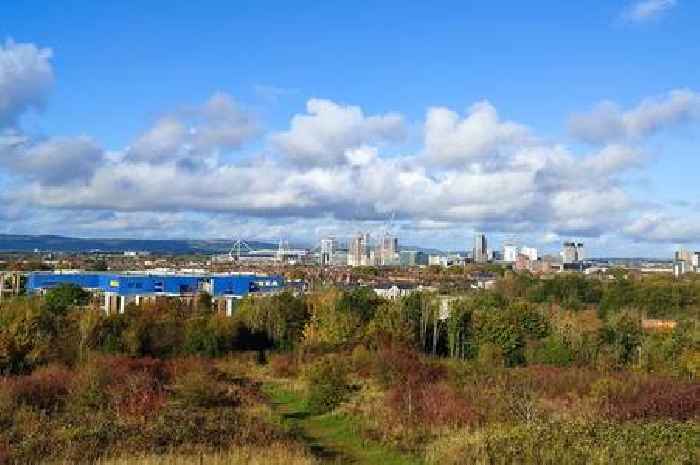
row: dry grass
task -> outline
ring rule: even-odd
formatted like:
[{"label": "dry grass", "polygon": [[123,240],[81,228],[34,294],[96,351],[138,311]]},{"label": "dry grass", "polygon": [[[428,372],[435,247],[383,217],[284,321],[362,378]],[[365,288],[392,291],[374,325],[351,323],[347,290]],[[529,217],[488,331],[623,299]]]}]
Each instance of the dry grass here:
[{"label": "dry grass", "polygon": [[185,454],[171,453],[163,455],[151,455],[133,456],[105,459],[96,462],[100,465],[194,465],[200,464],[205,465],[314,465],[318,463],[312,455],[301,446],[290,443],[278,442],[264,447],[260,446],[247,446],[235,448],[225,451],[212,453],[192,454]]}]

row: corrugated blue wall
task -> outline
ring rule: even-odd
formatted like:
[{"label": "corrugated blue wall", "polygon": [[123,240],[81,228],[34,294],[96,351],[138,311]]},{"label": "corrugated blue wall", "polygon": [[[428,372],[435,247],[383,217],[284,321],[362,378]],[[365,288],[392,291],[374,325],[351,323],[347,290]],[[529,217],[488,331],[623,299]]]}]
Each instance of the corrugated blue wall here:
[{"label": "corrugated blue wall", "polygon": [[103,273],[58,274],[47,272],[34,272],[29,274],[27,282],[27,289],[30,293],[53,288],[60,284],[73,284],[88,289],[99,289],[105,292],[113,292],[119,295],[142,295],[163,293],[168,294],[185,294],[196,293],[207,283],[211,283],[211,292],[213,296],[245,296],[252,292],[270,292],[282,289],[285,284],[282,276],[237,275],[225,276],[188,276],[166,275],[126,275]]}]

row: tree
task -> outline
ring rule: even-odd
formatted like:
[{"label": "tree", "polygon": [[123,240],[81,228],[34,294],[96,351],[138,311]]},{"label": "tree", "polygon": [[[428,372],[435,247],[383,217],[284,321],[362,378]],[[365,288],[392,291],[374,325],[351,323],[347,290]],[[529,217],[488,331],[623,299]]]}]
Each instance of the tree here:
[{"label": "tree", "polygon": [[473,350],[471,338],[473,330],[472,325],[472,309],[467,301],[460,300],[452,303],[447,321],[447,328],[449,351],[451,357],[461,359],[473,357]]},{"label": "tree", "polygon": [[355,336],[360,334],[362,319],[359,313],[350,311],[347,307],[337,305],[342,297],[341,291],[334,289],[329,289],[310,295],[307,299],[308,310],[310,317],[304,328],[303,335],[304,343],[308,345],[317,345],[334,347],[351,341]]},{"label": "tree", "polygon": [[306,376],[308,384],[308,390],[307,405],[310,412],[314,414],[320,414],[332,411],[336,407],[345,400],[349,392],[349,388],[347,378],[347,370],[343,362],[335,356],[326,356],[311,366]]},{"label": "tree", "polygon": [[382,304],[376,312],[374,317],[368,325],[366,333],[368,340],[376,348],[388,344],[399,344],[410,345],[414,344],[416,337],[413,324],[405,307],[401,302],[393,301]]},{"label": "tree", "polygon": [[304,300],[286,292],[275,296],[255,297],[248,297],[239,304],[237,315],[244,324],[253,331],[264,333],[275,345],[278,349],[291,350],[301,340],[304,328],[309,316]]},{"label": "tree", "polygon": [[61,284],[47,292],[44,301],[44,306],[50,313],[58,315],[65,315],[69,308],[76,306],[84,306],[89,302],[90,294],[77,285],[71,284]]},{"label": "tree", "polygon": [[213,311],[213,307],[212,296],[207,292],[200,292],[197,296],[196,309],[198,313],[203,314],[208,314]]}]

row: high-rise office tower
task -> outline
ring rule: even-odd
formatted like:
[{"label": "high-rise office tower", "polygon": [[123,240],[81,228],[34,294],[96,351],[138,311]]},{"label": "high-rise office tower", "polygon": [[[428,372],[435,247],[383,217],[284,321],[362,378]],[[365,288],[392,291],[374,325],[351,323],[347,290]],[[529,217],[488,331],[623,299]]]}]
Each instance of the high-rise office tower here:
[{"label": "high-rise office tower", "polygon": [[330,235],[329,237],[322,239],[320,245],[320,261],[321,265],[325,266],[333,264],[334,260],[334,256],[337,250],[338,250],[338,246],[336,238]]},{"label": "high-rise office tower", "polygon": [[398,238],[386,232],[382,237],[377,252],[377,260],[379,265],[387,266],[390,265],[395,265],[399,264],[399,255]]},{"label": "high-rise office tower", "polygon": [[368,266],[373,265],[372,260],[372,255],[370,247],[371,236],[367,233],[359,234],[351,239],[348,250],[348,266]]},{"label": "high-rise office tower", "polygon": [[562,262],[565,264],[569,264],[581,262],[585,259],[585,256],[583,243],[571,242],[564,242],[560,254],[562,258]]},{"label": "high-rise office tower", "polygon": [[474,240],[473,256],[474,262],[479,263],[486,263],[488,260],[488,252],[486,235],[483,233],[479,233],[475,235]]}]

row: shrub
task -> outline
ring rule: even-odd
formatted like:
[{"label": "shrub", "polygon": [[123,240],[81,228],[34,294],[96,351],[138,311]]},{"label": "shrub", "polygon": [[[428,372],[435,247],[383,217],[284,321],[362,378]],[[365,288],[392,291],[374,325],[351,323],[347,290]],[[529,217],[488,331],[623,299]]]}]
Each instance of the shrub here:
[{"label": "shrub", "polygon": [[638,420],[671,419],[679,421],[691,420],[700,416],[700,383],[686,383],[668,378],[647,379],[638,384],[632,393],[615,399],[611,416],[616,419],[623,420]]},{"label": "shrub", "polygon": [[315,414],[325,413],[331,411],[346,399],[349,392],[346,367],[337,357],[327,356],[312,365],[306,374],[308,389],[307,403],[309,411]]},{"label": "shrub", "polygon": [[352,370],[361,377],[366,378],[370,376],[374,368],[375,362],[375,354],[371,352],[363,345],[358,345],[353,350],[351,356]]},{"label": "shrub", "polygon": [[560,337],[552,335],[533,343],[527,348],[526,357],[528,363],[562,366],[569,366],[573,361],[573,354],[569,347]]},{"label": "shrub", "polygon": [[438,384],[427,385],[418,392],[416,407],[413,417],[423,424],[441,427],[446,426],[455,427],[460,426],[464,426],[474,421],[476,417],[473,409],[467,400],[451,387],[444,383],[436,383]]},{"label": "shrub", "polygon": [[0,429],[3,429],[11,425],[14,411],[16,407],[16,402],[14,390],[11,382],[7,379],[0,379]]},{"label": "shrub", "polygon": [[[414,351],[403,348],[382,350],[378,355],[377,369],[379,370],[380,378],[390,389],[387,398],[391,409],[401,417],[410,422],[419,421],[428,410],[435,407],[434,401],[431,406],[424,403],[430,403],[434,396],[427,391],[434,388],[434,383],[446,379],[446,371],[444,367],[427,362]],[[440,394],[447,395],[446,388],[441,388]]]},{"label": "shrub", "polygon": [[60,409],[68,396],[73,378],[72,372],[62,366],[50,365],[38,369],[30,375],[22,376],[17,378],[12,382],[16,403],[30,406],[47,411],[51,411]]},{"label": "shrub", "polygon": [[496,367],[494,368],[504,367],[505,361],[502,348],[495,344],[486,342],[479,345],[477,360],[480,365],[486,367]]},{"label": "shrub", "polygon": [[239,400],[235,392],[226,388],[217,378],[217,373],[211,365],[201,360],[200,363],[195,364],[188,371],[180,370],[175,376],[172,388],[175,401],[187,407],[203,407],[226,406],[234,406],[239,404]]},{"label": "shrub", "polygon": [[606,465],[610,464],[631,465],[692,465],[697,463],[697,439],[700,434],[700,427],[694,423],[670,423],[628,424],[556,422],[514,426],[504,425],[495,425],[480,431],[461,431],[440,439],[429,448],[426,455],[428,464],[452,465],[471,464],[507,464],[516,463],[522,465],[557,464],[578,465]]},{"label": "shrub", "polygon": [[292,354],[277,354],[270,359],[270,367],[274,375],[278,377],[288,378],[295,377],[298,372],[298,365],[295,356]]}]

